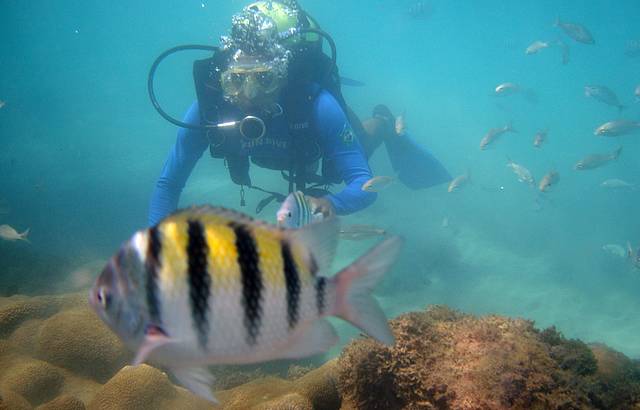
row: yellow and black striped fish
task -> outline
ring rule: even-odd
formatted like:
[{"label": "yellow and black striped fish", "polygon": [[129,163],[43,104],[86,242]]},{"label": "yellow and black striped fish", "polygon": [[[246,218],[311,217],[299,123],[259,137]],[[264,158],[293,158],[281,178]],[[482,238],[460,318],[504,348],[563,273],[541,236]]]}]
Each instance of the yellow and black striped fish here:
[{"label": "yellow and black striped fish", "polygon": [[203,367],[209,364],[240,364],[287,358],[298,358],[324,352],[337,342],[336,332],[324,318],[332,315],[347,320],[381,342],[391,344],[394,340],[382,311],[370,292],[394,261],[402,244],[398,236],[387,239],[331,278],[322,275],[330,267],[335,253],[339,228],[337,219],[333,218],[295,230],[281,229],[229,210],[209,207],[198,207],[177,212],[155,226],[135,233],[110,260],[90,292],[89,301],[101,318],[137,353],[135,364],[148,359],[169,368],[183,385],[202,396],[214,401],[210,390],[211,376]]}]

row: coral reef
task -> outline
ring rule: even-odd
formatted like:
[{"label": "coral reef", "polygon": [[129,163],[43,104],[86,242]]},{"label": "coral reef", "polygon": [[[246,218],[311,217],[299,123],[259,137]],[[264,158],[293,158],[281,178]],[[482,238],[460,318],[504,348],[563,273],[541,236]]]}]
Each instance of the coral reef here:
[{"label": "coral reef", "polygon": [[224,409],[250,409],[254,410],[261,409],[310,409],[319,410],[340,409],[341,401],[337,388],[337,360],[332,360],[319,368],[311,371],[294,381],[285,380],[281,378],[267,376],[229,390],[221,391],[216,394]]},{"label": "coral reef", "polygon": [[122,344],[87,307],[84,293],[58,296],[0,298],[0,409],[80,410],[117,409],[278,409],[445,409],[625,409],[640,408],[640,364],[605,346],[567,339],[554,328],[538,331],[530,321],[493,316],[475,317],[438,306],[402,315],[390,322],[397,341],[393,347],[386,347],[364,337],[352,342],[338,359],[331,360],[316,368],[317,358],[301,362],[281,361],[258,366],[231,366],[211,368],[217,379],[214,387],[221,406],[215,406],[173,383],[170,375],[149,365],[125,366],[131,357]]},{"label": "coral reef", "polygon": [[37,345],[37,355],[45,360],[78,374],[87,376],[99,382],[104,383],[115,373],[130,360],[130,355],[114,333],[107,329],[96,315],[86,308],[76,308],[57,313],[43,322],[40,328]]},{"label": "coral reef", "polygon": [[88,410],[135,409],[172,409],[185,408],[197,410],[211,408],[211,403],[195,396],[183,388],[174,386],[169,380],[168,376],[159,370],[147,365],[141,365],[135,367],[125,366],[98,391],[87,407]]},{"label": "coral reef", "polygon": [[393,347],[385,347],[368,338],[352,342],[341,354],[338,365],[339,387],[343,400],[343,408],[392,409],[418,408],[433,409],[531,409],[595,409],[632,408],[640,403],[638,366],[622,355],[596,346],[591,348],[580,341],[566,339],[553,328],[542,331],[536,330],[530,321],[492,316],[478,318],[456,312],[442,306],[433,306],[424,311],[404,314],[390,322],[397,341]]}]

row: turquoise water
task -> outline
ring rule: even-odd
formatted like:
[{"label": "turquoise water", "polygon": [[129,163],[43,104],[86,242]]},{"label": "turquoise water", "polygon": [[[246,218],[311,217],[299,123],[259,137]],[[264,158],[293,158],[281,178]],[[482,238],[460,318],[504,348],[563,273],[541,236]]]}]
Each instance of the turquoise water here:
[{"label": "turquoise water", "polygon": [[[410,134],[437,154],[455,176],[470,170],[473,183],[450,195],[443,186],[414,193],[397,183],[381,193],[376,204],[345,222],[375,224],[407,238],[402,258],[377,292],[390,316],[438,302],[473,313],[493,313],[530,318],[542,326],[555,325],[568,336],[606,343],[633,357],[640,357],[640,273],[623,260],[603,253],[600,246],[608,243],[640,245],[640,221],[637,210],[640,191],[610,192],[598,186],[609,177],[640,184],[640,134],[614,138],[593,136],[595,127],[618,117],[640,120],[640,103],[634,101],[633,90],[640,81],[640,60],[623,54],[628,41],[640,38],[637,22],[640,6],[637,1],[527,2],[428,1],[434,11],[425,19],[413,19],[407,12],[415,1],[359,1],[331,2],[305,0],[301,3],[337,41],[340,72],[366,83],[365,87],[343,89],[349,104],[364,118],[376,103],[387,103],[395,113],[405,112]],[[145,226],[150,195],[177,129],[156,115],[146,95],[146,75],[154,57],[171,46],[188,43],[213,44],[227,31],[231,15],[246,4],[239,1],[146,1],[123,3],[88,1],[44,2],[5,1],[2,5],[0,100],[7,102],[0,112],[0,197],[10,204],[10,212],[0,215],[0,224],[9,224],[20,231],[31,227],[30,243],[0,242],[0,294],[77,291],[130,233]],[[230,183],[222,163],[204,156],[193,172],[180,204],[207,203],[239,208],[238,188]],[[202,53],[185,53],[170,59],[157,73],[158,96],[167,110],[179,117],[194,98],[191,62]],[[506,167],[507,156],[530,169],[538,180],[553,167],[560,173],[560,183],[541,200]],[[619,160],[595,171],[573,171],[574,162],[588,154],[609,152],[621,144],[623,152]],[[628,108],[622,113],[583,95],[586,84],[603,84],[613,89]],[[587,26],[597,41],[593,46],[576,43],[552,25],[556,17]],[[507,80],[535,90],[539,100],[535,105],[518,96],[492,97],[493,88]],[[571,47],[571,62],[562,66],[559,50],[552,48],[527,56],[523,50],[534,41],[561,39]],[[506,135],[487,152],[477,148],[487,130],[512,122],[518,133]],[[344,242],[337,265],[344,265],[372,242]],[[256,185],[284,188],[278,175],[252,170]],[[377,175],[391,172],[382,149],[370,162]],[[531,145],[536,130],[549,128],[548,143],[539,151]],[[253,210],[262,196],[249,192],[247,211]],[[271,205],[260,217],[274,221],[277,205]]]}]

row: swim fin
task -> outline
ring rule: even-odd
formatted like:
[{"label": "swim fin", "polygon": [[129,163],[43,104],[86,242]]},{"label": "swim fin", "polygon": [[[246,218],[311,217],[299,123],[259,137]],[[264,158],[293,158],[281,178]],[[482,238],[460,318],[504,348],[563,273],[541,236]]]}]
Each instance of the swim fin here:
[{"label": "swim fin", "polygon": [[398,174],[397,177],[404,185],[411,189],[429,188],[438,185],[451,181],[452,177],[441,162],[426,148],[419,145],[406,134],[385,139],[385,144],[388,155],[393,168]]}]

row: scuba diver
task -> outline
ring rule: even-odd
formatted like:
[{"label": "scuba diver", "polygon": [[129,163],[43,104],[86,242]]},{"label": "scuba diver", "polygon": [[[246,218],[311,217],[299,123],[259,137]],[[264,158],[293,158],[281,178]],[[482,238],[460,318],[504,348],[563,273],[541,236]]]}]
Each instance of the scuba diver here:
[{"label": "scuba diver", "polygon": [[[250,163],[280,172],[289,185],[289,192],[302,191],[312,208],[324,216],[349,214],[363,209],[375,201],[377,193],[364,191],[361,186],[373,176],[367,160],[383,142],[399,180],[412,189],[425,188],[449,181],[452,177],[432,154],[412,141],[406,133],[399,136],[394,127],[395,118],[386,106],[376,106],[372,119],[361,123],[345,102],[340,90],[340,77],[337,70],[335,44],[329,35],[320,29],[316,21],[303,11],[295,0],[254,2],[232,17],[232,25],[229,35],[221,37],[221,46],[179,46],[165,52],[154,62],[149,75],[149,93],[154,106],[163,117],[181,127],[152,194],[148,222],[153,226],[177,208],[181,192],[195,165],[208,147],[212,157],[223,159],[232,181],[240,187],[240,205],[245,206],[245,187],[265,192],[269,195],[258,204],[257,213],[273,200],[283,201],[286,195],[254,186],[249,173]],[[197,98],[181,121],[172,118],[160,108],[153,91],[153,77],[158,64],[168,55],[185,49],[214,50],[212,57],[194,62],[193,72]],[[344,181],[345,185],[341,192],[331,193],[327,188]],[[323,39],[331,46],[331,58],[322,51]]]}]

